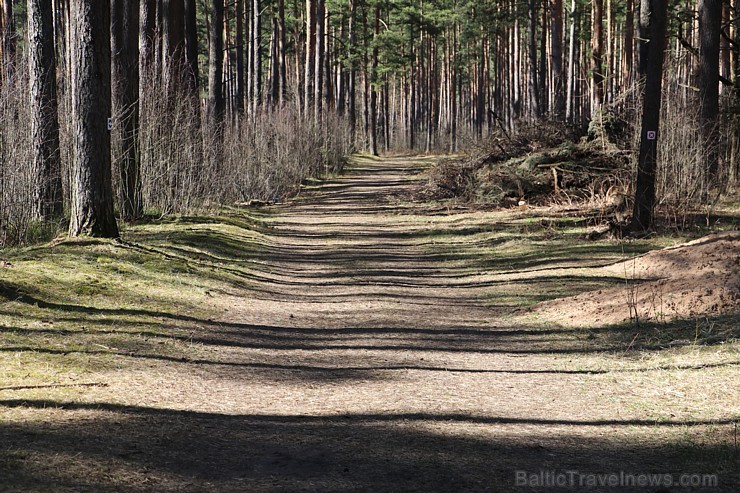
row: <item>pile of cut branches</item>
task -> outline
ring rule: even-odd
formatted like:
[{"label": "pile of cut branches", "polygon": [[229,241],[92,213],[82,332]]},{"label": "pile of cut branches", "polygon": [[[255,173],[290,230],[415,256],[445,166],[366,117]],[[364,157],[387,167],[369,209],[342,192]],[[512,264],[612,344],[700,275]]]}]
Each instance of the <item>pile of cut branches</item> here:
[{"label": "pile of cut branches", "polygon": [[457,199],[469,202],[502,206],[516,205],[522,201],[540,205],[555,203],[589,201],[603,207],[625,207],[624,202],[629,195],[627,187],[631,173],[631,153],[621,150],[601,139],[594,140],[582,139],[577,142],[562,140],[555,144],[554,139],[535,140],[529,139],[526,132],[521,132],[515,137],[498,137],[490,141],[484,149],[463,158],[445,160],[429,170],[427,183],[420,195],[428,199]]}]

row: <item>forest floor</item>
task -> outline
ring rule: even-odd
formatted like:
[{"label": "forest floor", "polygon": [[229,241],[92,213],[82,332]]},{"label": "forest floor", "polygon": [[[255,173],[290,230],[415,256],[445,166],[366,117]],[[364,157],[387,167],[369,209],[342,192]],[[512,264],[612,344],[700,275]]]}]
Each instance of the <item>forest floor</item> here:
[{"label": "forest floor", "polygon": [[[740,316],[737,309],[738,254],[737,213],[716,217],[726,232],[687,246],[666,250],[692,238],[664,235],[638,240],[586,240],[584,221],[576,213],[540,208],[482,210],[412,199],[432,158],[397,157],[384,159],[356,158],[345,175],[306,187],[293,202],[260,209],[230,210],[218,216],[168,218],[127,227],[120,240],[81,240],[0,252],[0,492],[373,492],[658,491],[668,478],[678,481],[682,474],[716,475],[718,486],[671,487],[667,491],[740,492],[740,456],[737,425],[740,418]],[[628,486],[639,474],[653,474],[650,486]],[[692,276],[702,279],[701,296],[694,297]],[[609,488],[621,473],[627,486]],[[711,300],[681,308],[696,297]],[[642,314],[639,323],[629,319],[634,310]],[[553,479],[574,480],[553,488]],[[699,261],[696,271],[686,268],[688,261]],[[683,283],[670,284],[678,271]]]}]

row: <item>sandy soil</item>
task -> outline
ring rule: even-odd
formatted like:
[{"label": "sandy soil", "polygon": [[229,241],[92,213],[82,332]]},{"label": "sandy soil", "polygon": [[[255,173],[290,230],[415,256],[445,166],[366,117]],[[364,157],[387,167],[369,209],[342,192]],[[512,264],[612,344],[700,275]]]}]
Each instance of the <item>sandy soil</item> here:
[{"label": "sandy soil", "polygon": [[740,312],[740,232],[732,231],[707,236],[681,245],[650,253],[602,268],[604,275],[615,275],[624,278],[624,286],[608,289],[601,289],[540,304],[534,311],[547,320],[569,327],[585,327],[607,324],[616,324],[631,320],[637,322],[668,321],[680,318],[699,318]]}]

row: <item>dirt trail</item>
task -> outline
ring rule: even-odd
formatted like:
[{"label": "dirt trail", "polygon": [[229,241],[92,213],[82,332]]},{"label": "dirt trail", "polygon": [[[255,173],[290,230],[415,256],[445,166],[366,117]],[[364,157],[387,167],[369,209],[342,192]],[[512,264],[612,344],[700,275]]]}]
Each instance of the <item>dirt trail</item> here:
[{"label": "dirt trail", "polygon": [[[684,473],[719,473],[719,488],[694,488],[690,491],[738,491],[738,462],[733,456],[733,420],[738,418],[738,348],[662,352],[656,347],[628,354],[622,351],[633,334],[607,327],[580,330],[539,324],[516,311],[518,300],[551,298],[570,281],[581,289],[614,281],[575,277],[588,264],[604,264],[604,252],[581,250],[555,258],[547,249],[525,263],[513,253],[505,259],[480,257],[500,240],[493,233],[514,227],[506,241],[518,242],[515,225],[527,212],[488,213],[450,210],[405,201],[423,163],[423,159],[360,160],[347,174],[302,194],[299,201],[270,210],[265,247],[257,254],[237,260],[248,263],[255,274],[239,288],[211,294],[205,302],[217,315],[209,325],[193,324],[192,355],[181,360],[162,358],[96,376],[109,386],[90,390],[61,409],[45,409],[43,433],[48,446],[67,440],[80,446],[54,448],[59,468],[55,491],[198,492],[416,492],[612,491],[604,486],[587,487],[597,474]],[[576,471],[573,488],[540,486],[541,473]],[[30,421],[45,403],[17,398],[17,405]],[[15,422],[3,431],[16,439],[28,429]],[[536,475],[526,487],[517,484],[517,470]],[[632,485],[614,491],[656,491]]]}]

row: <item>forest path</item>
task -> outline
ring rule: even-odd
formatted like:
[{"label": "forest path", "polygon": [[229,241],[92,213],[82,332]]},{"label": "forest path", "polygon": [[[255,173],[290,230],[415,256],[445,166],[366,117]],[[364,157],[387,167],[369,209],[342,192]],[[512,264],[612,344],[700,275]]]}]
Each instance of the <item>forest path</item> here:
[{"label": "forest path", "polygon": [[[549,488],[540,472],[593,474],[688,473],[720,472],[720,487],[706,491],[736,491],[737,476],[732,456],[732,375],[737,376],[737,355],[731,349],[659,351],[655,345],[632,351],[634,332],[613,326],[577,330],[544,324],[518,308],[543,300],[624,282],[595,275],[589,268],[623,257],[620,245],[581,241],[569,233],[553,233],[551,220],[527,210],[475,211],[413,201],[410,197],[429,158],[357,158],[345,174],[303,191],[295,201],[253,213],[261,218],[257,233],[239,218],[197,218],[131,229],[122,244],[101,244],[87,265],[96,273],[112,264],[102,255],[135,255],[133,264],[110,270],[111,280],[128,272],[149,272],[131,298],[141,305],[126,309],[37,302],[40,341],[15,342],[3,366],[44,364],[41,377],[18,374],[18,383],[49,380],[49,368],[72,379],[69,388],[7,389],[0,396],[1,475],[10,478],[8,491],[235,492],[442,492],[583,491],[594,476],[571,476],[573,487]],[[70,261],[84,262],[90,247],[70,244]],[[36,293],[2,309],[28,312]],[[154,274],[171,273],[172,285],[163,286]],[[181,299],[179,307],[169,300],[157,310],[149,306],[157,300]],[[17,337],[36,337],[37,332],[17,328]],[[613,491],[656,491],[632,486]],[[75,382],[96,382],[94,386],[74,387]],[[527,486],[516,483],[529,473]]]}]

